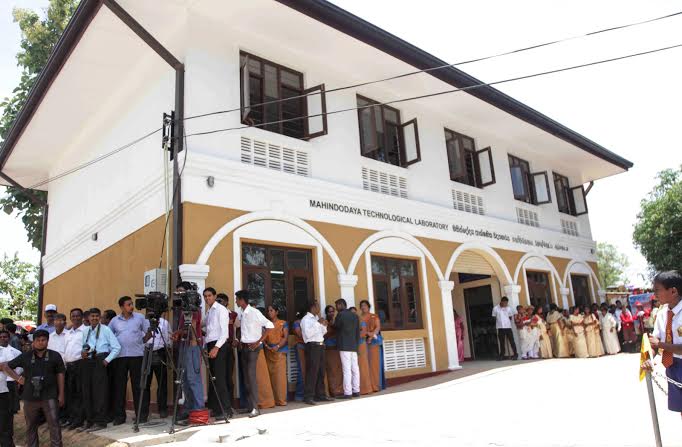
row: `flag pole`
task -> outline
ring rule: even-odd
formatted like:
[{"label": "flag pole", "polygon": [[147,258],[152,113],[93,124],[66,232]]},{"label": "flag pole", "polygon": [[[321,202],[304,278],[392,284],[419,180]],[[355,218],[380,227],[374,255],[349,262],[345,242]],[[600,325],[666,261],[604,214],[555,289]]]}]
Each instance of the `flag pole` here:
[{"label": "flag pole", "polygon": [[655,437],[656,443],[656,447],[662,447],[662,443],[658,418],[653,389],[651,371],[646,371],[646,380],[648,395],[649,402],[651,414]]}]

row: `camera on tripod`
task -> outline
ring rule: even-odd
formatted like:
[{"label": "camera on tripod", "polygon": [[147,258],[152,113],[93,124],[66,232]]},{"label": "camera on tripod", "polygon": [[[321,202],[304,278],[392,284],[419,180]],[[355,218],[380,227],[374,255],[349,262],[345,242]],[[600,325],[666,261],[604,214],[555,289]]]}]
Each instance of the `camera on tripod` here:
[{"label": "camera on tripod", "polygon": [[166,294],[159,292],[151,292],[147,294],[136,294],[135,306],[137,310],[146,310],[145,316],[150,322],[150,329],[155,330],[158,326],[159,319],[162,315],[164,313],[168,311],[168,298]]},{"label": "camera on tripod", "polygon": [[184,312],[195,312],[201,309],[202,298],[197,289],[197,285],[194,283],[190,283],[192,287],[191,289],[183,292],[173,292],[173,307]]}]

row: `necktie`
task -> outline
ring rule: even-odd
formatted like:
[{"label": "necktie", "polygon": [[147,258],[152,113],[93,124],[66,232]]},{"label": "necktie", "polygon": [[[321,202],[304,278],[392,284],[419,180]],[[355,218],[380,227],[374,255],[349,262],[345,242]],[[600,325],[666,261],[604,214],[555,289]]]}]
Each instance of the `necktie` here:
[{"label": "necktie", "polygon": [[[673,342],[672,328],[673,312],[671,309],[668,309],[665,333],[665,343],[669,343],[669,344]],[[671,367],[673,363],[673,353],[669,350],[664,350],[662,356],[662,364],[667,368]]]}]

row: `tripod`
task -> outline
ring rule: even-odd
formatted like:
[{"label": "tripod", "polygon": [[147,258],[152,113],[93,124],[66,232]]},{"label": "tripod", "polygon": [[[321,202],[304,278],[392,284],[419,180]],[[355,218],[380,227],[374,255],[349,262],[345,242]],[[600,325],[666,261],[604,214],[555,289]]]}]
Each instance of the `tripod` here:
[{"label": "tripod", "polygon": [[[140,386],[140,398],[139,398],[137,411],[133,428],[134,432],[139,432],[139,422],[141,415],[142,407],[149,377],[151,373],[152,360],[153,356],[156,334],[159,327],[159,320],[155,318],[150,318],[150,330],[152,335],[150,340],[145,343],[141,369]],[[169,349],[168,344],[163,336],[163,333],[159,331],[159,335],[164,343],[164,348],[166,352],[166,357],[170,363],[172,370],[176,371],[172,358],[172,355]],[[159,424],[148,424],[150,426],[157,425]],[[151,389],[147,392],[151,393]]]},{"label": "tripod", "polygon": [[[175,425],[177,421],[177,411],[180,397],[183,387],[185,379],[185,352],[191,345],[192,336],[195,341],[199,340],[195,329],[192,323],[192,311],[183,311],[183,315],[185,335],[181,341],[178,360],[177,376],[175,381],[176,387],[176,393],[174,401],[173,416],[170,427],[169,434],[175,433]],[[213,374],[210,367],[207,353],[200,349],[201,358],[207,370],[211,384],[210,388],[212,388],[224,419],[225,423],[229,423],[229,417],[221,400],[215,385],[216,378]],[[203,392],[201,397],[203,400]]]}]

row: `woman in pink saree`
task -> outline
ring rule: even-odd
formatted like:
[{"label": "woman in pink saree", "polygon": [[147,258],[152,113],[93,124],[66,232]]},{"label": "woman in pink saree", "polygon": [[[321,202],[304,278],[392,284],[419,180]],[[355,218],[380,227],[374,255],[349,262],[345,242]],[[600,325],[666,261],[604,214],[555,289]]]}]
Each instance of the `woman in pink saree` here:
[{"label": "woman in pink saree", "polygon": [[458,359],[460,363],[464,361],[464,325],[463,320],[458,314],[456,310],[454,310],[455,327],[456,335],[457,347],[458,355]]}]

